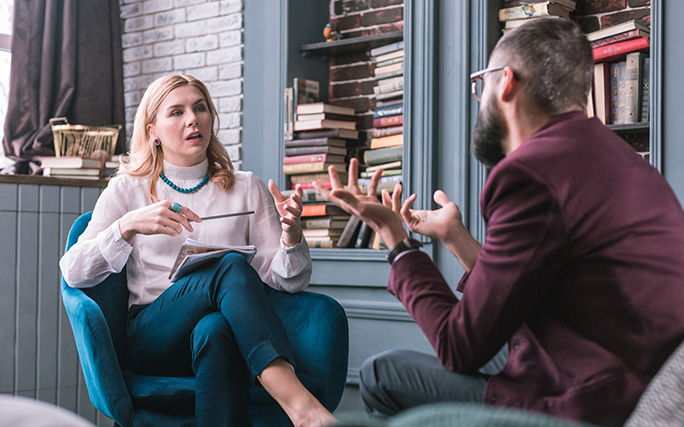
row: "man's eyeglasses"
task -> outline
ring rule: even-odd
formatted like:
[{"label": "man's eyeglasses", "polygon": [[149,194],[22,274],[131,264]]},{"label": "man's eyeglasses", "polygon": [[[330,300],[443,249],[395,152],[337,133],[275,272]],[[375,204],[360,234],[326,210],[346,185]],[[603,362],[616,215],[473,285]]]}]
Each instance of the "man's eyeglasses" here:
[{"label": "man's eyeglasses", "polygon": [[481,95],[483,87],[484,81],[484,76],[488,73],[503,70],[506,66],[498,66],[494,67],[488,68],[472,73],[470,76],[471,82],[471,90],[473,95],[478,102],[482,101],[481,100]]}]

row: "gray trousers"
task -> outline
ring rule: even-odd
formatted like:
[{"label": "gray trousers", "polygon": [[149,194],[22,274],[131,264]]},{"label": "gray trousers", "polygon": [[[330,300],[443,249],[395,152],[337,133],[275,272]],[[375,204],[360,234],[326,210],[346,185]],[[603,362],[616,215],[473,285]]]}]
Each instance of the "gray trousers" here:
[{"label": "gray trousers", "polygon": [[483,402],[486,385],[490,376],[500,372],[505,363],[508,351],[506,346],[475,374],[471,375],[460,374],[448,370],[441,365],[436,356],[410,350],[394,349],[372,356],[363,363],[360,372],[360,392],[367,412],[378,417],[385,418],[419,405],[442,402]]}]

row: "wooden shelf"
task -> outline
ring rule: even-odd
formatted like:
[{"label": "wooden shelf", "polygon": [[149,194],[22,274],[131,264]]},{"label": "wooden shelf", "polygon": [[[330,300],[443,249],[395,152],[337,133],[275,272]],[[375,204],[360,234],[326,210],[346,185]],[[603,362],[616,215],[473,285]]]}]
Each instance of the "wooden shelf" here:
[{"label": "wooden shelf", "polygon": [[330,56],[369,50],[384,45],[403,40],[403,31],[396,31],[383,34],[364,37],[358,37],[327,42],[323,42],[303,45],[299,47],[299,51],[303,53],[303,55],[308,56],[316,55],[319,56]]}]

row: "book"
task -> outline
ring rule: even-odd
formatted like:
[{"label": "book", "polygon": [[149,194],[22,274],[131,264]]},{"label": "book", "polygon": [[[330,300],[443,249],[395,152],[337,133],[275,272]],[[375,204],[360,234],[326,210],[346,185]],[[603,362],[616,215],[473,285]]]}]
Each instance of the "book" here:
[{"label": "book", "polygon": [[365,172],[373,172],[379,169],[394,169],[401,168],[402,166],[402,161],[393,161],[395,162],[390,162],[367,167]]},{"label": "book", "polygon": [[592,49],[595,63],[600,61],[607,62],[618,60],[624,58],[629,53],[639,51],[645,51],[649,49],[650,44],[649,37],[642,37],[637,39],[629,40],[600,47]]},{"label": "book", "polygon": [[590,118],[595,116],[594,104],[593,87],[591,87],[589,91],[586,107],[585,111],[588,117]]},{"label": "book", "polygon": [[367,150],[364,153],[364,163],[370,166],[401,160],[402,158],[403,146],[395,146],[377,149]]},{"label": "book", "polygon": [[390,92],[378,94],[375,95],[376,100],[386,100],[391,99],[402,98],[403,96],[403,88],[402,90],[398,90]]},{"label": "book", "polygon": [[[394,183],[402,181],[402,177],[401,175],[397,175],[395,176],[388,176],[380,178],[379,183],[385,183],[390,182],[394,184]],[[359,180],[358,178],[358,185],[361,186],[366,186],[370,183],[371,179],[360,178]],[[393,188],[393,185],[390,187]]]},{"label": "book", "polygon": [[403,132],[403,125],[399,125],[397,126],[393,126],[381,128],[374,128],[372,132],[372,137],[375,138],[400,134],[404,133]]},{"label": "book", "polygon": [[380,101],[376,102],[376,110],[378,109],[399,105],[403,105],[403,100],[401,99],[396,99],[394,100]]},{"label": "book", "polygon": [[380,108],[376,108],[373,114],[373,118],[392,116],[396,115],[403,114],[403,104],[396,104],[398,105],[388,107]]},{"label": "book", "polygon": [[627,61],[619,61],[610,64],[610,99],[611,123],[616,124],[621,124],[620,120],[618,117],[618,82],[623,78],[622,75]]},{"label": "book", "polygon": [[294,113],[294,101],[293,88],[288,86],[285,90],[284,100],[285,106],[286,116],[284,125],[286,130],[284,132],[285,136],[285,140],[291,140],[293,135]]},{"label": "book", "polygon": [[357,238],[354,244],[354,248],[367,248],[370,237],[373,230],[366,222],[362,222],[358,232]]},{"label": "book", "polygon": [[331,129],[338,128],[356,130],[356,121],[350,121],[332,120],[324,119],[322,120],[313,120],[301,121],[297,120],[294,124],[294,130],[297,131],[313,130],[322,129]]},{"label": "book", "polygon": [[335,248],[337,243],[337,239],[325,238],[316,238],[312,237],[304,240],[307,240],[307,245],[311,248]]},{"label": "book", "polygon": [[[299,114],[298,107],[303,104],[308,104],[320,102],[320,83],[314,80],[301,78],[293,78],[293,90],[294,106],[296,114]],[[296,115],[293,119],[297,120]]]},{"label": "book", "polygon": [[304,237],[308,239],[314,237],[339,237],[342,232],[341,228],[336,229],[324,228],[303,228],[302,233]]},{"label": "book", "polygon": [[401,115],[396,115],[392,116],[375,118],[373,120],[373,127],[377,128],[386,127],[392,126],[403,125],[403,114],[399,114]]},{"label": "book", "polygon": [[[309,202],[324,202],[326,201],[322,194],[321,194],[314,188],[309,189],[302,189],[302,200],[304,203]],[[285,198],[289,198],[295,191],[294,189],[290,190],[282,190],[281,193]],[[303,221],[302,224],[303,227]]]},{"label": "book", "polygon": [[404,56],[404,51],[403,49],[399,49],[392,52],[391,52],[373,57],[374,58],[376,62],[380,62],[396,58],[403,58]]},{"label": "book", "polygon": [[627,54],[624,75],[624,84],[618,83],[618,103],[624,104],[624,108],[625,114],[623,123],[637,123],[640,119],[641,95],[641,84],[643,68],[643,59],[645,54],[641,52],[635,52]]},{"label": "book", "polygon": [[404,62],[404,58],[403,55],[401,56],[383,60],[381,61],[376,61],[376,68],[382,67],[398,63]]},{"label": "book", "polygon": [[641,86],[641,107],[640,122],[646,122],[650,121],[650,59],[647,55],[643,60],[643,68]]},{"label": "book", "polygon": [[508,8],[518,6],[525,4],[534,3],[539,3],[547,1],[551,3],[555,3],[559,5],[563,6],[570,10],[575,10],[576,6],[576,0],[505,0],[502,5],[502,8]]},{"label": "book", "polygon": [[299,147],[293,147],[285,149],[285,156],[313,155],[320,154],[327,154],[343,156],[347,155],[347,150],[345,147],[327,146],[303,146]]},{"label": "book", "polygon": [[389,79],[379,81],[377,86],[373,87],[373,90],[375,94],[383,93],[387,93],[399,90],[403,90],[404,86],[404,80],[403,76],[399,76],[401,77],[396,77]]},{"label": "book", "polygon": [[374,77],[377,82],[378,82],[391,78],[402,76],[404,75],[403,68],[402,69],[385,73],[382,74]]},{"label": "book", "polygon": [[97,180],[101,179],[99,175],[84,175],[68,174],[52,173],[49,175],[45,175],[45,174],[42,176],[47,176],[55,178],[68,179],[93,180]]},{"label": "book", "polygon": [[[297,185],[298,185],[304,190],[315,190],[315,188],[313,184],[313,182],[301,182],[303,183],[293,184],[292,187],[293,191],[294,190],[296,186]],[[332,183],[329,181],[318,180],[315,182],[317,182],[324,187],[330,189],[332,189]],[[325,201],[324,199],[320,201]]]},{"label": "book", "polygon": [[40,158],[42,168],[100,168],[101,164],[101,160],[71,156],[62,156],[58,157],[49,156]]},{"label": "book", "polygon": [[325,153],[327,154],[309,154],[297,156],[288,156],[284,157],[283,162],[284,165],[296,164],[307,163],[326,162],[331,163],[344,163],[344,155],[332,155]]},{"label": "book", "polygon": [[634,30],[628,31],[621,33],[613,35],[597,40],[591,41],[592,48],[599,47],[623,41],[635,39],[651,35],[648,31],[637,29]]},{"label": "book", "polygon": [[[317,181],[329,183],[330,179],[327,172],[320,172],[318,173],[296,174],[289,177],[292,184],[301,184],[303,188],[313,188],[313,186],[307,187],[302,184],[309,184]],[[339,177],[343,180],[347,178],[347,171],[338,169],[338,173]]]},{"label": "book", "polygon": [[338,106],[320,102],[308,104],[298,105],[296,109],[296,114],[307,114],[326,113],[330,113],[348,115],[355,115],[355,109],[350,107]]},{"label": "book", "polygon": [[525,3],[518,6],[507,8],[503,8],[499,10],[499,21],[503,22],[513,20],[522,20],[544,16],[557,16],[569,19],[569,9],[556,3],[549,1],[543,1],[545,2],[533,3]]},{"label": "book", "polygon": [[383,249],[387,249],[386,245],[382,241],[380,237],[380,234],[376,232],[375,231],[370,242],[369,243],[369,248],[377,250]]},{"label": "book", "polygon": [[377,77],[381,76],[388,73],[398,71],[403,71],[403,65],[404,67],[403,61],[399,63],[393,64],[381,67],[378,67],[374,69],[373,75]]},{"label": "book", "polygon": [[348,215],[343,209],[333,204],[327,203],[322,203],[318,204],[307,204],[303,205],[302,212],[302,218],[307,217],[317,216],[340,215]]},{"label": "book", "polygon": [[370,55],[375,57],[392,52],[404,49],[404,41],[399,41],[394,43],[374,48],[370,50]]},{"label": "book", "polygon": [[327,119],[331,120],[356,121],[356,115],[348,115],[332,113],[314,113],[312,114],[299,114],[296,119],[300,121],[321,120]]},{"label": "book", "polygon": [[323,137],[319,138],[308,138],[294,139],[289,141],[285,141],[285,147],[290,148],[310,146],[318,146],[341,147],[346,147],[346,140],[339,138],[334,138]]},{"label": "book", "polygon": [[316,217],[306,218],[301,221],[301,227],[304,229],[337,229],[341,230],[345,227],[349,219],[349,215],[338,215],[336,216]]},{"label": "book", "polygon": [[402,134],[398,134],[382,137],[374,138],[371,140],[370,147],[372,149],[383,148],[387,147],[403,145],[404,140],[404,136],[402,132]]},{"label": "book", "polygon": [[[383,170],[382,174],[381,175],[382,177],[389,176],[395,176],[400,175],[404,172],[403,171],[402,169],[390,169],[386,170]],[[364,171],[359,173],[359,177],[362,178],[372,178],[373,175],[374,177],[375,172],[373,171]]]},{"label": "book", "polygon": [[91,176],[100,177],[103,169],[97,168],[66,168],[45,167],[43,170],[43,176],[61,176],[65,175],[70,176]]},{"label": "book", "polygon": [[295,132],[293,138],[295,140],[306,139],[327,138],[350,139],[354,140],[358,139],[358,131],[350,129],[322,129],[320,130],[315,130],[307,131]]},{"label": "book", "polygon": [[217,259],[228,253],[233,252],[240,253],[250,262],[256,253],[256,247],[252,245],[241,246],[217,245],[207,244],[188,238],[183,244],[180,249],[170,273],[169,278],[172,283],[196,269],[207,262]]},{"label": "book", "polygon": [[307,174],[319,172],[326,172],[329,166],[336,166],[337,170],[342,170],[346,167],[346,163],[333,163],[322,161],[320,162],[304,163],[288,164],[284,164],[282,170],[285,175],[303,174]]},{"label": "book", "polygon": [[610,63],[604,62],[594,64],[594,86],[593,90],[594,98],[594,115],[605,124],[611,124],[610,101]]},{"label": "book", "polygon": [[636,20],[632,20],[618,24],[599,30],[586,34],[587,40],[592,41],[602,39],[619,34],[634,30],[638,30],[647,34],[644,35],[650,35],[650,28],[646,25]]},{"label": "book", "polygon": [[347,222],[339,238],[337,243],[337,247],[344,248],[351,247],[355,243],[358,233],[361,222],[359,218],[352,215]]}]

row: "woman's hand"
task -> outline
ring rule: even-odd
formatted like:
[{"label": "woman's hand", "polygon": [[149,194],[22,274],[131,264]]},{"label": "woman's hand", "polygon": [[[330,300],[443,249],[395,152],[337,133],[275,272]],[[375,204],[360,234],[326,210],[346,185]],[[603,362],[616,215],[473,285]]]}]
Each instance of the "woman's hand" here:
[{"label": "woman's hand", "polygon": [[302,236],[300,220],[303,208],[302,201],[303,190],[300,185],[295,186],[295,191],[286,199],[279,190],[273,180],[269,180],[268,185],[269,190],[274,200],[276,208],[280,216],[282,231],[282,237],[283,243],[287,246],[293,246],[301,242]]},{"label": "woman's hand", "polygon": [[201,222],[201,218],[187,207],[183,206],[179,212],[176,212],[171,209],[172,201],[166,200],[128,212],[120,218],[118,223],[121,234],[125,241],[130,244],[137,234],[149,235],[160,234],[166,234],[172,236],[177,236],[185,229],[192,233],[193,228],[189,221]]}]

